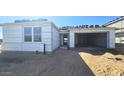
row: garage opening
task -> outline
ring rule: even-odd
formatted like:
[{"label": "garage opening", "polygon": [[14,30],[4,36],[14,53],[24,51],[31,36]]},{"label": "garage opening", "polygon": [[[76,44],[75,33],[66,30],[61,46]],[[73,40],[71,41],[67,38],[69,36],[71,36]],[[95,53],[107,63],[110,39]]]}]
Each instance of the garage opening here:
[{"label": "garage opening", "polygon": [[90,47],[88,46],[93,47],[91,46],[95,47],[94,46],[98,47],[102,47],[107,48],[107,32],[103,32],[105,33],[76,33],[75,36],[75,46],[78,47],[88,47],[86,46]]}]

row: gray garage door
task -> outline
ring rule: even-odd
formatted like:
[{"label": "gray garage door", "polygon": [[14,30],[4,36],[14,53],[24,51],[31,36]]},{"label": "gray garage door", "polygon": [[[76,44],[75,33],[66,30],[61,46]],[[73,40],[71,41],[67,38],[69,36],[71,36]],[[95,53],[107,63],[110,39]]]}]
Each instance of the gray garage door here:
[{"label": "gray garage door", "polygon": [[75,46],[77,47],[81,47],[94,46],[105,47],[106,49],[107,45],[107,33],[105,32],[103,33],[76,33],[75,36]]}]

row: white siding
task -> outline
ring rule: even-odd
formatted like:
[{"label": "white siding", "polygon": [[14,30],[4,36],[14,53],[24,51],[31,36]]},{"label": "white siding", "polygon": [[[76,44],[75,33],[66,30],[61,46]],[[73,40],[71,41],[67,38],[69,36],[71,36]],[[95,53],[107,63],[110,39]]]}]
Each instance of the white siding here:
[{"label": "white siding", "polygon": [[107,32],[107,48],[115,48],[115,32],[114,31],[111,31]]},{"label": "white siding", "polygon": [[[51,40],[52,36],[51,25],[50,23],[48,24],[34,24],[28,25],[30,24],[25,25],[27,24],[23,25],[24,24],[18,25],[7,25],[3,26],[3,39],[2,50],[9,51],[35,51],[37,50],[43,52],[44,47],[43,46],[45,43],[46,45],[46,50],[47,52],[51,52],[52,50],[52,40],[51,42],[52,38]],[[28,26],[33,27],[41,27],[42,29],[42,42],[24,42],[24,27],[30,27]]]},{"label": "white siding", "polygon": [[70,32],[69,34],[70,38],[70,48],[74,48],[75,46],[75,33],[74,32]]},{"label": "white siding", "polygon": [[52,36],[51,25],[49,26],[44,25],[42,28],[42,43],[45,44],[46,44],[46,51],[48,52],[52,52],[52,39],[51,41]]},{"label": "white siding", "polygon": [[60,38],[58,29],[53,25],[52,28],[52,49],[54,50],[60,46]]},{"label": "white siding", "polygon": [[3,29],[3,42],[22,42],[23,39],[22,34],[22,27],[20,26],[4,26]]},{"label": "white siding", "polygon": [[2,46],[3,46],[3,50],[10,51],[34,51],[38,50],[39,51],[43,51],[43,44],[39,43],[22,43],[24,42],[20,43],[16,43],[18,42],[14,43],[10,42],[10,44],[8,41],[7,43],[3,43]]}]

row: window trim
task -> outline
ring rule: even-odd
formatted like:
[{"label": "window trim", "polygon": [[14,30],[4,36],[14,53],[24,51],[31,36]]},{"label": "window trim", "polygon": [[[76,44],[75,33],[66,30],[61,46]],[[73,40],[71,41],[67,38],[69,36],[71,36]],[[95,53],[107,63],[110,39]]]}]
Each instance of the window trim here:
[{"label": "window trim", "polygon": [[[38,43],[42,42],[42,27],[40,26],[24,26],[23,29],[23,42],[28,43]],[[41,29],[41,36],[40,34],[41,38],[41,41],[37,42],[34,41],[34,28],[36,27],[40,27]],[[30,41],[25,41],[25,37],[24,28],[27,28],[25,27],[30,27],[31,29],[31,34],[32,40]]]}]

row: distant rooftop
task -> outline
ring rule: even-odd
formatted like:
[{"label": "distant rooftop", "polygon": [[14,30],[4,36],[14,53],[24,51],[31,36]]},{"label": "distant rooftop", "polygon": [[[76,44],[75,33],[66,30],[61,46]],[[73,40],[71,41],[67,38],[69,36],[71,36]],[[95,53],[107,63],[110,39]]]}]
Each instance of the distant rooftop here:
[{"label": "distant rooftop", "polygon": [[111,21],[110,21],[104,25],[106,26],[110,25],[119,21],[124,20],[124,16],[120,16],[122,17],[119,17]]},{"label": "distant rooftop", "polygon": [[78,25],[76,26],[67,26],[61,27],[58,29],[62,30],[75,29],[79,29],[92,28],[105,28],[105,26],[103,25]]},{"label": "distant rooftop", "polygon": [[13,22],[17,23],[28,22],[38,22],[49,21],[46,19],[42,19],[41,17],[41,19],[29,20],[25,19],[21,20],[16,20]]}]

